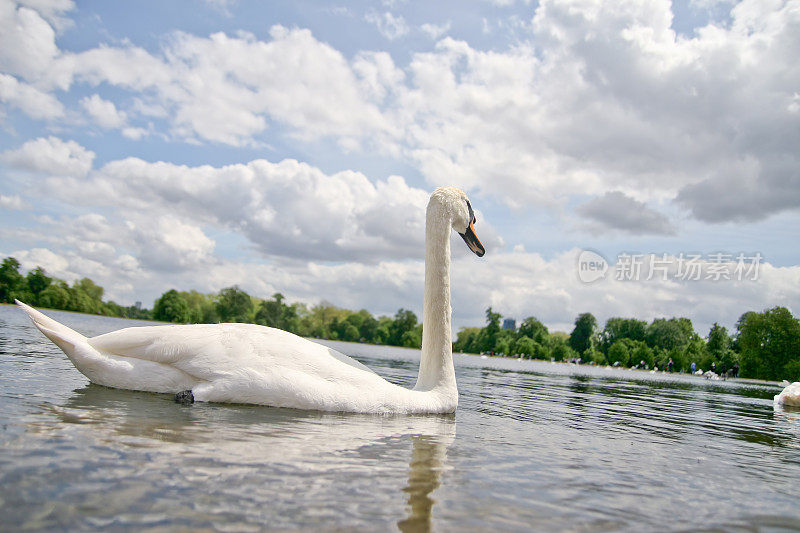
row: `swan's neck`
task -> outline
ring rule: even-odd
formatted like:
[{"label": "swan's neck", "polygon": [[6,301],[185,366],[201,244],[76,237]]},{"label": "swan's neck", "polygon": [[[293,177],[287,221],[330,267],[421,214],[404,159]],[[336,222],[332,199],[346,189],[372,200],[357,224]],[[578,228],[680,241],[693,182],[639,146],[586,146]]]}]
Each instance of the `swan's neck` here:
[{"label": "swan's neck", "polygon": [[452,352],[451,333],[450,276],[450,236],[452,222],[441,205],[432,202],[428,207],[426,221],[425,290],[424,294],[422,351],[418,380],[415,389],[424,391],[451,387],[454,391],[456,386]]}]

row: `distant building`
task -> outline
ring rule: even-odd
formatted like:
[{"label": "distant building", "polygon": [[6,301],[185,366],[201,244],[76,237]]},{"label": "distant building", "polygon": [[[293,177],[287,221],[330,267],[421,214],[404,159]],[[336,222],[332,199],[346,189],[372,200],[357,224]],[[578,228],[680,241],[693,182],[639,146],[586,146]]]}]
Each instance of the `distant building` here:
[{"label": "distant building", "polygon": [[136,301],[135,303],[135,307],[137,310],[141,310],[142,306],[142,302],[140,301]]},{"label": "distant building", "polygon": [[506,330],[510,330],[514,331],[516,328],[516,323],[515,319],[511,318],[505,318],[503,322],[502,329]]}]

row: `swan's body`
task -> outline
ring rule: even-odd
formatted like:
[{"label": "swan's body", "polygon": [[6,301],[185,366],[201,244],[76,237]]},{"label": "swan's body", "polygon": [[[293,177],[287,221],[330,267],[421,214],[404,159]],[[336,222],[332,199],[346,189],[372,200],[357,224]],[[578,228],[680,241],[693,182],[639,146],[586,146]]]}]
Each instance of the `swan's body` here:
[{"label": "swan's body", "polygon": [[789,406],[800,407],[800,382],[794,382],[784,388],[782,392],[774,397],[774,403],[778,405],[787,405]]},{"label": "swan's body", "polygon": [[423,343],[418,382],[413,390],[394,385],[350,357],[285,331],[249,324],[176,325],[128,328],[91,338],[82,335],[22,303],[17,302],[44,334],[64,351],[76,367],[94,383],[117,388],[169,393],[188,391],[196,401],[247,403],[315,410],[379,413],[447,413],[455,411],[458,401],[451,346],[449,269],[450,263],[449,233],[451,228],[456,229],[475,253],[483,256],[483,249],[473,231],[474,216],[464,193],[455,188],[440,188],[434,192],[428,205],[426,229],[426,268],[423,322]]}]

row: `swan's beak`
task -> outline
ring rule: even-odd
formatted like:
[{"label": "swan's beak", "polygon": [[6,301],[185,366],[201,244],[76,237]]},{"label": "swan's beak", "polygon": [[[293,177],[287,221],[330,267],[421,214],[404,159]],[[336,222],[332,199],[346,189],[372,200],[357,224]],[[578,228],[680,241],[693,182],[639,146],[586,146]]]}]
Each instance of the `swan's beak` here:
[{"label": "swan's beak", "polygon": [[459,233],[471,251],[475,253],[478,257],[482,257],[485,253],[485,249],[475,233],[474,226],[475,219],[474,215],[464,233]]}]

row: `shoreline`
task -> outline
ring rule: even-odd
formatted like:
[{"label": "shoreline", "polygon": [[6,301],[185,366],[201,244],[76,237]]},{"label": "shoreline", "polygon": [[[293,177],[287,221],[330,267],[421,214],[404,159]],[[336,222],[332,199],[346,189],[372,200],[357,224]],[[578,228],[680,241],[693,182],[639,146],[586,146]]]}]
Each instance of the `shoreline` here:
[{"label": "shoreline", "polygon": [[[85,313],[77,311],[40,307],[36,306],[36,310],[53,311],[94,317],[107,318],[171,325],[176,323],[147,319],[119,317],[109,315]],[[565,365],[572,365],[580,367],[610,368],[614,369],[648,373],[653,371],[643,369],[623,367],[613,367],[605,365],[592,365],[580,363],[572,363],[564,361],[550,361],[542,359],[531,359],[523,358],[524,361],[535,361]],[[336,339],[324,339],[309,337],[302,337],[312,341],[326,341],[378,347],[390,347],[394,349],[421,350],[418,348],[381,344],[363,343],[355,341],[344,341]],[[738,382],[760,385],[782,386],[783,381],[771,381],[752,378],[736,378],[719,379],[719,381]],[[463,352],[453,352],[453,355],[465,355],[469,356],[493,358],[506,360],[521,359],[517,357],[467,353]],[[669,372],[658,370],[657,374],[672,374],[692,377],[709,381],[718,381],[689,373],[675,372]],[[0,305],[10,307],[19,307],[15,304],[0,302]]]}]

